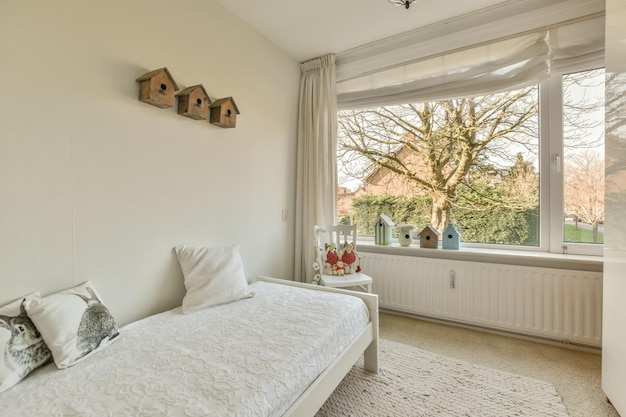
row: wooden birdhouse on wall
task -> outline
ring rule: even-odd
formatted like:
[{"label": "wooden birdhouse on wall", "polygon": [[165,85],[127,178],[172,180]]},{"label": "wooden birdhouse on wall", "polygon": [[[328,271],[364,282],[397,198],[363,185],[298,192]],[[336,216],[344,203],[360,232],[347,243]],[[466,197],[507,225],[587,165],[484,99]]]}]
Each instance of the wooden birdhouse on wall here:
[{"label": "wooden birdhouse on wall", "polygon": [[439,232],[435,228],[428,224],[419,234],[420,240],[420,248],[438,248]]},{"label": "wooden birdhouse on wall", "polygon": [[458,250],[460,242],[461,234],[458,228],[454,224],[450,223],[445,230],[443,234],[442,241],[442,248],[447,249]]},{"label": "wooden birdhouse on wall", "polygon": [[168,108],[174,106],[175,98],[175,92],[179,89],[172,76],[166,67],[165,67],[148,72],[135,80],[140,83],[139,88],[139,100],[161,108]]},{"label": "wooden birdhouse on wall", "polygon": [[381,214],[378,218],[374,226],[375,240],[375,245],[389,245],[391,242],[392,234],[392,230],[394,226],[394,222],[385,214]]},{"label": "wooden birdhouse on wall", "polygon": [[178,98],[178,114],[197,120],[203,119],[207,120],[209,113],[209,106],[211,102],[207,93],[203,86],[200,84],[185,88],[176,95]]},{"label": "wooden birdhouse on wall", "polygon": [[236,127],[236,119],[238,114],[240,113],[232,97],[219,99],[210,104],[210,123],[225,128],[232,128]]}]

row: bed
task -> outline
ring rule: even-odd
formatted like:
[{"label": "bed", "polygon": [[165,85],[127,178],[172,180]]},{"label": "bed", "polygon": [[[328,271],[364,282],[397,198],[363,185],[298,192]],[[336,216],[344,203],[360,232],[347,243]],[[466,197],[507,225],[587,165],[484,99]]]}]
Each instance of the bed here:
[{"label": "bed", "polygon": [[245,416],[313,416],[362,354],[365,368],[378,372],[378,296],[263,277],[248,287],[256,294],[252,297],[186,314],[181,313],[181,307],[149,317],[121,328],[115,342],[66,369],[60,370],[52,363],[39,367],[14,387],[0,395],[0,415],[5,416]]}]

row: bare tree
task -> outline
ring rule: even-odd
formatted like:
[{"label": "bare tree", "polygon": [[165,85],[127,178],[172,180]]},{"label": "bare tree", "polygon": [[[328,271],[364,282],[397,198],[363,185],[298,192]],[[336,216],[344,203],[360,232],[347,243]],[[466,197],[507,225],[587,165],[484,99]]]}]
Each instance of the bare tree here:
[{"label": "bare tree", "polygon": [[[563,133],[565,152],[565,158],[569,157],[571,153],[592,148],[597,148],[604,145],[604,94],[593,94],[604,89],[604,69],[590,70],[568,74],[563,77],[563,89],[564,93],[563,102]],[[595,113],[596,117],[589,117]]]},{"label": "bare tree", "polygon": [[603,69],[566,74],[563,78],[563,120],[564,176],[564,213],[574,215],[578,228],[578,220],[592,225],[593,243],[598,243],[598,226],[600,221],[604,219],[604,182],[605,170],[604,155],[605,127],[604,119],[605,97],[604,91],[605,77]]},{"label": "bare tree", "polygon": [[381,169],[388,170],[413,187],[416,192],[429,195],[432,200],[431,224],[442,232],[449,222],[451,210],[458,192],[469,176],[492,175],[493,167],[510,167],[515,163],[519,151],[536,156],[538,143],[537,114],[538,110],[537,87],[530,87],[521,90],[479,97],[343,111],[339,115],[338,153],[343,176],[362,179]]},{"label": "bare tree", "polygon": [[[458,200],[459,206],[466,212],[492,212],[498,206],[503,206],[513,211],[522,212],[532,208],[537,207],[539,199],[539,184],[538,175],[534,166],[529,162],[524,160],[521,152],[516,155],[515,164],[504,170],[492,169],[490,182],[497,186],[497,191],[492,187],[489,195],[477,190],[475,177],[467,181],[466,187],[473,192],[464,192]],[[484,201],[490,202],[487,206]],[[475,198],[478,193],[480,198]]]},{"label": "bare tree", "polygon": [[566,212],[575,214],[579,220],[591,224],[593,233],[593,243],[598,243],[598,230],[599,222],[604,219],[604,159],[596,152],[588,150],[573,155],[568,161],[564,168],[565,180],[564,198]]}]

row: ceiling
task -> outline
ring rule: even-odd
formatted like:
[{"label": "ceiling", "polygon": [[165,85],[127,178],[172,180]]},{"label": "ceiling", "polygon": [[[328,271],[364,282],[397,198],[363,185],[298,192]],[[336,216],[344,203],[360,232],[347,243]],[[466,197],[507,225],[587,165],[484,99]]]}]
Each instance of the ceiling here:
[{"label": "ceiling", "polygon": [[[509,6],[513,3],[523,5],[525,0],[416,0],[408,10],[401,6],[395,5],[386,0],[217,0],[299,62],[331,53],[340,53],[356,47],[436,23],[463,16],[474,14],[483,9],[489,10]],[[525,2],[530,7],[535,2]]]}]

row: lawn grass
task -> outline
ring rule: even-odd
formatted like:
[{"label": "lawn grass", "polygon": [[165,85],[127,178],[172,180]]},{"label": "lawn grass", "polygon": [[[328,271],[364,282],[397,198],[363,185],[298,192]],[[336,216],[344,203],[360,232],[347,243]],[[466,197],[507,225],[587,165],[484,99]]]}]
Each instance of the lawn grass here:
[{"label": "lawn grass", "polygon": [[[564,241],[567,242],[590,243],[593,243],[593,235],[592,230],[588,229],[584,227],[580,226],[576,229],[575,225],[569,224],[564,224]],[[602,244],[604,240],[603,232],[598,232],[598,243]]]}]

